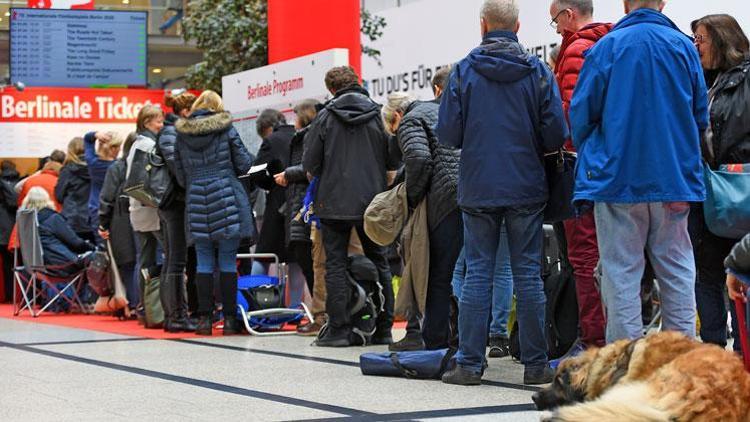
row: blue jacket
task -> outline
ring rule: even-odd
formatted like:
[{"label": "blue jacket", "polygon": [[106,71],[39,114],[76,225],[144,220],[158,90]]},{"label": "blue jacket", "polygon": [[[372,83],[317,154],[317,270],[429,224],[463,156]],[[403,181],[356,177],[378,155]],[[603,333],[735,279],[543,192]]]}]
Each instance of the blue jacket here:
[{"label": "blue jacket", "polygon": [[625,17],[588,52],[571,104],[570,117],[574,144],[579,154],[576,172],[575,200],[614,203],[670,202],[681,201],[704,201],[705,195],[702,173],[699,133],[708,126],[707,92],[699,56],[690,38],[685,35],[662,13],[649,9],[638,9]]},{"label": "blue jacket", "polygon": [[88,210],[92,231],[97,232],[99,223],[98,215],[99,209],[99,197],[108,168],[116,161],[103,160],[98,157],[95,147],[96,140],[95,136],[95,132],[89,132],[84,137],[84,156],[87,166],[90,178],[90,188],[88,202]]},{"label": "blue jacket", "polygon": [[39,233],[43,251],[45,264],[54,266],[67,264],[76,262],[79,254],[93,249],[93,245],[80,238],[72,229],[65,218],[60,214],[50,209],[46,209],[38,210]]},{"label": "blue jacket", "polygon": [[561,148],[568,135],[560,94],[551,71],[535,56],[530,55],[518,42],[513,32],[497,31],[486,34],[482,43],[454,67],[446,91],[441,100],[437,130],[440,143],[456,148],[462,148],[458,187],[458,205],[465,208],[490,208],[541,203],[547,200],[548,192],[543,162],[543,153]]},{"label": "blue jacket", "polygon": [[248,172],[252,163],[252,158],[232,124],[231,116],[228,112],[214,113],[199,109],[187,119],[179,119],[175,125],[178,134],[175,151],[175,178],[186,190],[186,209],[187,231],[191,241],[206,241],[239,240],[245,238],[254,238],[256,234],[251,205],[246,192],[237,177]]}]

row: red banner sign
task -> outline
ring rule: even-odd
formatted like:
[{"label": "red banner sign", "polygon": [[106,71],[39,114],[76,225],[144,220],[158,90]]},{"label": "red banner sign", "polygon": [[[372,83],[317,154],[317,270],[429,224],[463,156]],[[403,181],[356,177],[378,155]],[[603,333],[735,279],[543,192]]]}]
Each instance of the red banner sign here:
[{"label": "red banner sign", "polygon": [[91,89],[69,88],[28,88],[21,92],[14,89],[6,89],[0,92],[0,122],[46,122],[69,123],[134,123],[138,113],[145,104],[158,104],[166,109],[163,105],[165,91],[161,90],[131,89]]},{"label": "red banner sign", "polygon": [[29,8],[50,9],[86,9],[90,10],[94,9],[95,4],[95,0],[28,0],[27,4]]}]

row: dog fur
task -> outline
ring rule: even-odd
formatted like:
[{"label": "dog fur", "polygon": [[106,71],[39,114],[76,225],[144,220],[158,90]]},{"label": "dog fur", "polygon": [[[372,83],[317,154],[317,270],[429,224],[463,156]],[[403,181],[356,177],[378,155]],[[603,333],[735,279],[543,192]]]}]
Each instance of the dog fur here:
[{"label": "dog fur", "polygon": [[563,362],[558,369],[554,383],[534,397],[536,402],[558,398],[559,408],[542,416],[543,421],[680,421],[750,421],[750,377],[737,356],[716,346],[703,344],[673,332],[664,332],[633,341],[619,341],[600,349],[588,350],[581,355]]}]

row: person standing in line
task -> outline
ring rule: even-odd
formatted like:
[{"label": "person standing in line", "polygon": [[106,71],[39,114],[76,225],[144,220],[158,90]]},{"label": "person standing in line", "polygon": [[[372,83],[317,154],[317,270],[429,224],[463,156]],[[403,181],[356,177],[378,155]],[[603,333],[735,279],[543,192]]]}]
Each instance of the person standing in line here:
[{"label": "person standing in line", "polygon": [[213,295],[214,272],[218,269],[224,314],[223,335],[238,334],[241,329],[236,316],[237,274],[236,255],[242,238],[255,238],[256,234],[250,201],[237,176],[247,174],[252,165],[252,158],[233,125],[231,113],[225,112],[221,98],[217,93],[207,90],[202,93],[192,106],[189,117],[180,119],[176,123],[177,136],[175,152],[175,178],[186,191],[186,219],[188,242],[195,244],[197,259],[196,286],[198,290],[199,316],[196,333],[202,335],[212,335]]},{"label": "person standing in line", "polygon": [[[576,293],[578,306],[580,338],[562,358],[551,363],[554,368],[563,359],[574,356],[589,347],[602,347],[605,343],[605,323],[603,307],[594,274],[599,258],[596,230],[593,211],[590,210],[564,222],[568,258],[574,270]],[[550,5],[551,24],[563,38],[554,69],[561,95],[564,110],[567,117],[576,84],[583,65],[585,52],[612,30],[612,23],[595,23],[593,17],[594,9],[593,0],[554,0]],[[575,151],[571,140],[567,140],[565,146],[566,151]]]},{"label": "person standing in line", "polygon": [[89,174],[90,178],[90,187],[88,205],[89,220],[93,230],[98,233],[99,229],[99,200],[101,191],[107,171],[116,161],[122,145],[125,140],[122,136],[114,132],[89,132],[84,137],[84,156]]},{"label": "person standing in line", "polygon": [[[442,382],[460,385],[479,385],[486,366],[487,324],[490,315],[492,283],[502,224],[506,225],[517,306],[521,360],[524,366],[524,384],[543,384],[552,381],[554,373],[548,364],[546,337],[544,333],[546,301],[541,276],[543,237],[543,213],[548,194],[542,154],[561,148],[568,134],[559,92],[549,67],[519,44],[517,34],[520,27],[518,6],[516,0],[485,0],[480,13],[481,44],[455,66],[441,103],[437,131],[438,140],[449,147],[462,148],[458,187],[458,203],[463,212],[464,234],[467,274],[459,306],[459,350],[456,356],[457,366],[443,375]],[[503,172],[497,171],[502,162]]]},{"label": "person standing in line", "polygon": [[326,87],[334,97],[319,114],[308,134],[308,146],[304,152],[303,163],[304,169],[312,175],[320,178],[315,203],[315,213],[321,220],[326,259],[326,284],[327,292],[326,309],[329,317],[327,334],[317,339],[317,345],[323,347],[345,347],[351,345],[352,325],[347,311],[350,295],[350,288],[346,279],[347,253],[352,228],[356,229],[367,257],[374,263],[378,271],[384,297],[383,311],[378,315],[377,328],[371,340],[373,344],[392,344],[391,330],[393,322],[394,300],[390,269],[386,254],[386,248],[379,246],[367,237],[364,230],[364,211],[375,196],[386,189],[388,164],[388,138],[380,118],[380,106],[371,99],[367,90],[361,87],[358,76],[351,67],[337,67],[328,71],[325,78]]},{"label": "person standing in line", "polygon": [[82,138],[78,137],[70,141],[68,145],[68,150],[55,190],[55,197],[62,206],[61,214],[66,218],[71,227],[79,237],[92,242],[96,239],[93,232],[88,211],[88,202],[90,195],[90,177],[84,157],[84,142]]},{"label": "person standing in line", "polygon": [[174,181],[175,167],[175,151],[177,135],[175,124],[179,118],[185,118],[189,116],[191,108],[197,97],[189,92],[184,92],[176,96],[167,96],[164,103],[174,111],[166,116],[163,127],[158,137],[157,146],[167,165],[173,178],[172,189],[166,201],[161,204],[158,210],[164,241],[163,245],[165,256],[160,284],[160,297],[165,315],[164,330],[168,332],[193,332],[197,328],[188,317],[187,295],[185,279],[185,271],[187,256],[187,245],[185,233],[185,191]]},{"label": "person standing in line", "polygon": [[707,94],[700,58],[692,41],[661,11],[666,3],[658,0],[624,0],[625,17],[588,51],[570,106],[570,118],[574,146],[578,152],[574,200],[580,209],[593,205],[602,274],[601,293],[606,312],[606,341],[610,343],[622,339],[636,339],[644,336],[640,295],[646,252],[659,282],[663,329],[678,331],[693,338],[696,329],[695,262],[687,225],[691,202],[702,202],[705,198],[699,134],[709,125]]},{"label": "person standing in line", "polygon": [[[707,15],[695,21],[691,25],[709,90],[710,116],[710,125],[706,131],[702,146],[704,159],[714,171],[721,165],[750,163],[750,82],[750,57],[750,42],[739,24],[731,15]],[[728,239],[714,235],[706,228],[703,203],[692,203],[688,223],[697,268],[696,295],[697,310],[700,321],[700,337],[703,342],[715,344],[725,347],[727,343],[727,308],[724,289],[725,269],[722,263],[723,257],[728,256],[737,239]],[[739,330],[734,303],[730,301],[729,310],[732,315],[732,330],[735,334],[734,351],[740,351]]]},{"label": "person standing in line", "polygon": [[62,208],[60,203],[55,199],[55,190],[59,177],[60,171],[66,158],[66,154],[62,151],[58,150],[54,150],[39,171],[22,180],[15,186],[18,193],[18,206],[20,207],[28,192],[34,187],[38,186],[44,188],[47,192],[55,205],[55,209],[59,212]]}]

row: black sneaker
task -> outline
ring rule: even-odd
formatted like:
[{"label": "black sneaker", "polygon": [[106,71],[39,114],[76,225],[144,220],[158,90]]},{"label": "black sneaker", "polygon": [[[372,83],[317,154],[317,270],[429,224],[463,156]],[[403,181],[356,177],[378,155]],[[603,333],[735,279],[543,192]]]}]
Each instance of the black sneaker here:
[{"label": "black sneaker", "polygon": [[510,355],[510,342],[509,338],[500,336],[491,336],[489,342],[490,349],[488,355],[489,358],[501,358],[506,357]]},{"label": "black sneaker", "polygon": [[393,339],[391,335],[378,335],[376,334],[371,337],[370,343],[373,345],[389,345],[393,344]]},{"label": "black sneaker", "polygon": [[457,366],[443,374],[442,378],[442,382],[448,384],[467,386],[476,385],[480,385],[481,383],[482,374],[478,373],[472,372],[457,365]]},{"label": "black sneaker", "polygon": [[390,352],[415,351],[425,350],[425,345],[422,337],[420,333],[413,334],[409,333],[401,340],[390,344],[388,348]]},{"label": "black sneaker", "polygon": [[313,344],[319,347],[347,347],[351,346],[351,341],[350,337],[351,333],[351,328],[336,328],[328,326],[320,331],[318,339]]},{"label": "black sneaker", "polygon": [[228,317],[224,319],[223,332],[221,333],[225,336],[241,334],[242,330],[241,326],[237,318],[232,317]]},{"label": "black sneaker", "polygon": [[537,385],[548,384],[552,382],[555,376],[555,372],[549,365],[545,365],[541,367],[525,367],[524,372],[524,379],[523,381],[525,385]]}]

